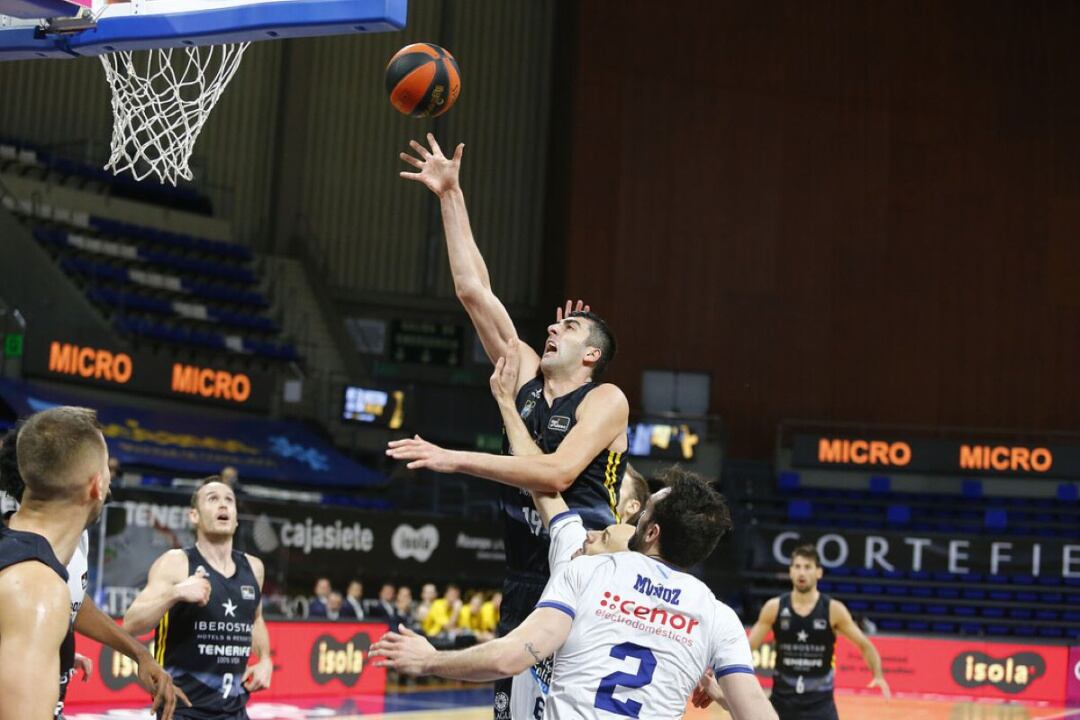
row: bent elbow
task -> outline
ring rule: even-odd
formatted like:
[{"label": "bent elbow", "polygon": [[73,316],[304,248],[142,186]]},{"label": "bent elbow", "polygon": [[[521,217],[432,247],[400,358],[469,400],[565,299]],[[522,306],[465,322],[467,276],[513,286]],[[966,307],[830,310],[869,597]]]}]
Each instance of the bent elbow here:
[{"label": "bent elbow", "polygon": [[460,303],[467,308],[475,306],[481,303],[486,290],[480,282],[474,279],[466,280],[459,280],[455,279],[455,293]]}]

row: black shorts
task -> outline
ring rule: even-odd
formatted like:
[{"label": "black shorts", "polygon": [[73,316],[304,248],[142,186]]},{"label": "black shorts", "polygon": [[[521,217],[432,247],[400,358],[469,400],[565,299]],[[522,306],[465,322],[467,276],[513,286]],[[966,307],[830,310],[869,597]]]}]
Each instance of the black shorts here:
[{"label": "black shorts", "polygon": [[[197,711],[190,708],[183,707],[182,702],[178,700],[174,715],[174,720],[204,720],[208,717],[212,717],[216,720],[250,720],[245,708],[234,713],[218,714]],[[162,720],[160,711],[157,715],[157,719]]]},{"label": "black shorts", "polygon": [[839,720],[832,692],[818,692],[802,694],[786,693],[774,693],[770,697],[770,701],[777,713],[779,720]]},{"label": "black shorts", "polygon": [[[500,618],[497,629],[497,636],[501,637],[512,631],[532,613],[540,599],[546,584],[546,579],[535,577],[528,578],[508,576],[503,582],[503,599],[500,608]],[[495,720],[511,720],[511,707],[512,677],[497,680],[494,687],[493,710]]]}]

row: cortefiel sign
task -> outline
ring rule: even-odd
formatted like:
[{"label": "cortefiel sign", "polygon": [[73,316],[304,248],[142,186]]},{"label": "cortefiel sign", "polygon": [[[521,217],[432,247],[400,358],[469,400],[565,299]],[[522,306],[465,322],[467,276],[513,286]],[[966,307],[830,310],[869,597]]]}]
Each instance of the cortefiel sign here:
[{"label": "cortefiel sign", "polygon": [[24,371],[28,375],[138,393],[254,410],[267,410],[275,383],[272,374],[250,370],[239,371],[222,367],[201,365],[143,352],[137,352],[100,345],[80,344],[64,338],[33,337],[28,340],[23,362]]},{"label": "cortefiel sign", "polygon": [[1080,445],[1002,443],[998,440],[975,438],[964,440],[919,438],[915,437],[796,434],[792,440],[792,465],[797,468],[835,468],[884,472],[917,472],[962,475],[1030,475],[1060,478],[1080,478]]}]

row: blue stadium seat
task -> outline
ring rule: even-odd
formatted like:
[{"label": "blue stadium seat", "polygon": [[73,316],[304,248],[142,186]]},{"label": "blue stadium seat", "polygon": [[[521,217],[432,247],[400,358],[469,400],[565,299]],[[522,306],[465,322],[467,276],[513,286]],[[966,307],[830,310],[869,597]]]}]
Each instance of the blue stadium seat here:
[{"label": "blue stadium seat", "polygon": [[977,608],[969,606],[953,606],[953,614],[964,617],[973,617],[977,615]]},{"label": "blue stadium seat", "polygon": [[962,480],[962,494],[964,498],[974,499],[981,498],[983,493],[982,480],[966,478]]},{"label": "blue stadium seat", "polygon": [[1056,494],[1057,499],[1064,502],[1077,502],[1080,498],[1080,489],[1075,483],[1061,483],[1057,485]]},{"label": "blue stadium seat", "polygon": [[783,491],[790,491],[797,490],[800,485],[800,475],[798,472],[790,471],[784,471],[779,474],[778,479],[778,488]]},{"label": "blue stadium seat", "polygon": [[1035,627],[1023,625],[1025,626],[1015,626],[1011,629],[1014,635],[1025,637],[1033,637],[1037,635],[1037,630]]},{"label": "blue stadium seat", "polygon": [[985,591],[975,588],[966,588],[961,593],[963,598],[969,600],[981,600],[985,599],[986,595]]},{"label": "blue stadium seat", "polygon": [[921,621],[908,621],[906,624],[906,629],[910,632],[915,632],[922,633],[929,632],[931,627],[929,622]]},{"label": "blue stadium seat", "polygon": [[1010,626],[1002,625],[988,625],[985,629],[987,635],[994,636],[1005,636],[1009,634]]},{"label": "blue stadium seat", "polygon": [[1013,597],[1010,591],[995,590],[988,593],[988,597],[990,600],[1001,601],[1012,601]]},{"label": "blue stadium seat", "polygon": [[819,591],[828,593],[832,591],[833,587],[833,583],[824,579],[818,582],[818,587]]},{"label": "blue stadium seat", "polygon": [[869,602],[861,600],[851,600],[846,603],[850,611],[860,612],[864,612],[868,610],[870,605]]},{"label": "blue stadium seat", "polygon": [[955,634],[957,628],[955,623],[947,622],[935,622],[931,624],[931,632],[943,634]]},{"label": "blue stadium seat", "polygon": [[971,635],[982,635],[982,625],[977,623],[961,623],[959,627],[960,634]]},{"label": "blue stadium seat", "polygon": [[922,605],[918,603],[902,603],[900,606],[900,612],[907,614],[917,614],[922,612]]},{"label": "blue stadium seat", "polygon": [[887,476],[877,475],[869,477],[869,489],[871,493],[880,494],[885,494],[891,492],[891,478]]},{"label": "blue stadium seat", "polygon": [[935,590],[937,596],[946,599],[956,599],[960,597],[961,590],[957,587],[937,587]]},{"label": "blue stadium seat", "polygon": [[934,592],[934,589],[930,587],[920,586],[914,586],[910,588],[910,594],[914,597],[928,598],[933,596]]},{"label": "blue stadium seat", "polygon": [[1035,580],[1034,576],[1025,574],[1018,574],[1009,576],[1010,581],[1014,584],[1021,585],[1030,585],[1034,584]]},{"label": "blue stadium seat", "polygon": [[894,632],[903,630],[904,624],[902,621],[894,619],[882,619],[878,621],[878,625],[881,630]]},{"label": "blue stadium seat", "polygon": [[897,597],[906,597],[909,593],[909,588],[904,585],[889,585],[884,587],[885,593],[887,595]]},{"label": "blue stadium seat", "polygon": [[944,605],[926,605],[926,612],[931,615],[948,615],[948,606]]},{"label": "blue stadium seat", "polygon": [[1029,620],[1033,618],[1034,614],[1033,610],[1026,608],[1015,607],[1008,610],[1008,614],[1010,618],[1021,620]]},{"label": "blue stadium seat", "polygon": [[998,607],[982,607],[980,611],[981,617],[1000,619],[1005,617],[1005,609]]},{"label": "blue stadium seat", "polygon": [[870,568],[860,567],[854,569],[854,576],[862,578],[876,578],[879,576],[879,572],[877,568]]},{"label": "blue stadium seat", "polygon": [[1059,613],[1053,610],[1039,609],[1035,609],[1035,615],[1036,619],[1042,621],[1055,621],[1059,619]]},{"label": "blue stadium seat", "polygon": [[906,505],[891,505],[887,507],[886,518],[886,522],[891,525],[905,525],[910,523],[912,517],[911,508]]},{"label": "blue stadium seat", "polygon": [[985,516],[984,523],[986,528],[992,530],[1000,530],[1005,529],[1008,525],[1008,516],[1006,510],[1002,508],[988,508],[985,512]]},{"label": "blue stadium seat", "polygon": [[1060,627],[1047,626],[1045,627],[1039,627],[1038,633],[1040,637],[1059,638],[1064,636],[1064,629]]}]

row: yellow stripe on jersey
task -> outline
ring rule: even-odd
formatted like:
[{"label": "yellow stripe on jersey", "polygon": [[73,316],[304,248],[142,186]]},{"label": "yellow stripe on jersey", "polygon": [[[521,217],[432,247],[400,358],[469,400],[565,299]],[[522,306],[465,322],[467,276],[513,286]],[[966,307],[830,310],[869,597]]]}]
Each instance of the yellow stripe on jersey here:
[{"label": "yellow stripe on jersey", "polygon": [[165,649],[169,626],[169,612],[166,612],[159,623],[158,628],[157,636],[155,640],[155,653],[156,659],[159,665],[164,666],[165,662]]},{"label": "yellow stripe on jersey", "polygon": [[621,457],[621,453],[609,450],[609,455],[605,470],[605,478],[604,485],[608,492],[610,505],[613,514],[617,523],[621,521],[618,513],[616,509],[618,503],[617,492],[617,472]]}]

